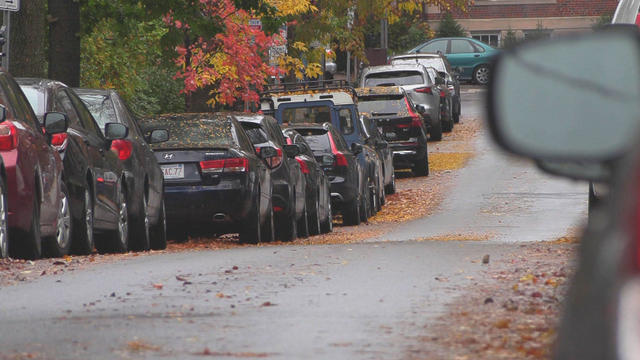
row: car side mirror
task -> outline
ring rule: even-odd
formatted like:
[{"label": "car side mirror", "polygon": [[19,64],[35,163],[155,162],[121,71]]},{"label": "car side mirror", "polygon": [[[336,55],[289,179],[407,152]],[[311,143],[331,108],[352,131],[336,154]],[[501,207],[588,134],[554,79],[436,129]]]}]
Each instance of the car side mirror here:
[{"label": "car side mirror", "polygon": [[527,43],[517,46],[498,55],[492,72],[488,96],[489,126],[494,139],[505,149],[513,153],[538,160],[578,162],[606,162],[618,159],[629,151],[636,142],[640,127],[640,107],[638,101],[640,97],[640,36],[637,29],[611,27],[592,33]]},{"label": "car side mirror", "polygon": [[127,137],[129,128],[124,125],[119,123],[110,122],[105,124],[105,138],[108,140],[114,140],[123,139]]},{"label": "car side mirror", "polygon": [[154,129],[149,136],[149,143],[152,144],[160,143],[165,142],[169,140],[169,134],[168,130],[164,129]]},{"label": "car side mirror", "polygon": [[4,122],[6,119],[6,113],[7,111],[5,106],[4,105],[0,105],[0,123]]},{"label": "car side mirror", "polygon": [[300,154],[300,148],[295,144],[291,145],[284,145],[283,148],[284,152],[286,153],[287,157],[291,158],[295,158],[296,156]]},{"label": "car side mirror", "polygon": [[445,80],[444,77],[438,76],[435,79],[435,84],[437,85],[441,85],[445,84]]},{"label": "car side mirror", "polygon": [[299,152],[299,156],[301,154],[304,154],[306,151],[306,149],[304,145],[302,144],[293,144],[298,147]]},{"label": "car side mirror", "polygon": [[261,158],[265,160],[268,159],[278,156],[278,152],[277,151],[274,147],[269,146],[265,146],[260,148],[259,154]]},{"label": "car side mirror", "polygon": [[418,113],[423,114],[427,113],[428,109],[427,108],[424,104],[418,104],[415,106]]},{"label": "car side mirror", "polygon": [[58,112],[49,112],[44,115],[44,120],[43,120],[45,132],[50,135],[66,132],[68,127],[68,118],[66,114]]},{"label": "car side mirror", "polygon": [[356,155],[360,154],[363,150],[363,145],[358,143],[352,143],[351,148],[351,152],[355,155]]},{"label": "car side mirror", "polygon": [[438,73],[440,77],[442,77],[444,79],[448,78],[447,77],[447,73],[443,71],[439,71]]}]

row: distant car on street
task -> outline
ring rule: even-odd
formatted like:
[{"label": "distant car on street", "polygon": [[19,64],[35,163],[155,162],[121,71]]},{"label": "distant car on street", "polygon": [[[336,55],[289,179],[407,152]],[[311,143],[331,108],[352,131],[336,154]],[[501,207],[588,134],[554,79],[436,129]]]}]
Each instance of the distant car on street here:
[{"label": "distant car on street", "polygon": [[461,79],[466,80],[473,80],[476,84],[486,85],[489,81],[490,65],[492,60],[500,51],[476,39],[464,37],[449,37],[447,38],[437,38],[423,43],[408,51],[408,53],[442,53],[448,60],[452,67],[461,67],[463,71],[459,74]]}]

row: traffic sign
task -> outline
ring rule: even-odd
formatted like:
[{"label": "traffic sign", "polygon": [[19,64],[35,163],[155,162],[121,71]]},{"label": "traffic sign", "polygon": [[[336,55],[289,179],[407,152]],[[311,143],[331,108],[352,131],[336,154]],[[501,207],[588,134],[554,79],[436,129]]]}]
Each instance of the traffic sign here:
[{"label": "traffic sign", "polygon": [[19,11],[20,7],[20,0],[0,0],[0,10],[5,11],[10,11],[15,12]]}]

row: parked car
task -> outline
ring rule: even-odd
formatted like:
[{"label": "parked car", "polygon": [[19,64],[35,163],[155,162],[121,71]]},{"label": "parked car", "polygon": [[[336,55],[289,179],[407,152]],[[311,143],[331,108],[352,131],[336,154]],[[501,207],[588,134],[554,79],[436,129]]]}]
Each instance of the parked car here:
[{"label": "parked car", "polygon": [[120,159],[128,150],[117,146],[119,140],[126,138],[129,128],[119,123],[106,123],[104,134],[85,105],[72,89],[60,82],[52,80],[32,78],[18,78],[18,83],[27,96],[35,113],[40,116],[51,111],[62,113],[68,120],[69,127],[66,138],[58,146],[64,165],[64,180],[69,192],[70,208],[73,222],[72,249],[75,253],[86,254],[92,252],[95,247],[100,252],[123,252],[129,249],[129,210],[128,193],[134,190],[127,187],[126,174]]},{"label": "parked car", "polygon": [[366,68],[363,72],[360,87],[374,87],[397,86],[402,87],[411,98],[415,104],[421,105],[421,114],[431,139],[439,142],[442,138],[443,126],[441,115],[441,102],[440,93],[437,89],[437,85],[431,79],[425,67],[419,64],[411,65],[391,65],[377,66]]},{"label": "parked car", "polygon": [[435,90],[439,94],[440,100],[440,113],[442,128],[443,132],[452,132],[455,123],[453,116],[453,94],[446,85],[445,77],[434,68],[432,67],[426,67],[432,82],[436,85]]},{"label": "parked car", "polygon": [[343,136],[334,126],[329,123],[317,124],[301,123],[288,125],[299,132],[305,139],[309,145],[315,157],[329,178],[331,193],[332,208],[341,213],[345,225],[358,225],[363,220],[361,215],[363,191],[361,181],[366,175],[363,168],[357,158],[358,154],[362,152],[362,145],[349,147]]},{"label": "parked car", "polygon": [[278,155],[270,159],[273,185],[273,195],[274,219],[277,238],[286,241],[291,241],[298,237],[305,237],[309,236],[309,231],[306,201],[306,180],[299,163],[295,158],[299,152],[298,146],[287,145],[286,141],[276,120],[272,116],[247,114],[236,114],[235,116],[245,130],[257,152],[260,153],[262,148],[266,146],[275,148]]},{"label": "parked car", "polygon": [[450,37],[448,38],[437,38],[423,43],[408,51],[408,53],[442,53],[448,60],[452,67],[461,67],[463,71],[459,73],[461,79],[466,80],[472,80],[476,83],[483,85],[488,85],[491,61],[500,51],[476,39],[464,37]]},{"label": "parked car", "polygon": [[274,237],[272,195],[273,185],[269,163],[274,164],[274,158],[279,156],[275,148],[265,145],[258,154],[242,126],[234,117],[223,114],[201,113],[163,115],[139,120],[145,134],[153,135],[157,130],[168,129],[168,141],[150,145],[163,172],[165,181],[164,194],[168,226],[175,234],[186,235],[190,228],[205,228],[217,234],[238,233],[242,243],[255,243],[272,241]]},{"label": "parked car", "polygon": [[[489,125],[494,138],[506,150],[528,158],[556,165],[556,173],[575,179],[594,180],[604,171],[612,173],[610,180],[610,195],[595,206],[578,252],[578,265],[567,296],[555,346],[554,359],[637,359],[640,352],[640,234],[638,221],[640,214],[640,189],[639,185],[640,163],[640,110],[637,105],[640,94],[640,38],[636,26],[614,26],[592,33],[527,43],[505,52],[496,59],[488,94]],[[614,23],[636,24],[640,0],[621,0],[613,19]]]},{"label": "parked car", "polygon": [[390,64],[395,65],[418,63],[426,67],[434,67],[445,79],[445,84],[451,93],[452,95],[452,110],[454,122],[458,123],[460,118],[461,110],[460,84],[458,78],[462,68],[453,68],[445,56],[441,53],[415,53],[411,54],[397,55],[390,58]]},{"label": "parked car", "polygon": [[[375,121],[371,120],[369,117],[361,115],[360,120],[365,136],[365,144],[375,149],[382,163],[382,175],[384,191],[383,195],[396,193],[395,174],[395,168],[393,164],[393,160],[394,154],[388,142],[382,137],[382,128],[378,127]],[[385,205],[385,198],[384,195],[381,199],[381,205]]]},{"label": "parked car", "polygon": [[309,228],[309,234],[315,235],[332,231],[333,226],[332,219],[331,198],[330,187],[328,177],[321,166],[317,161],[310,147],[306,141],[295,129],[286,128],[282,130],[287,144],[292,145],[294,144],[298,146],[300,152],[295,158],[298,162],[306,180],[306,203]]},{"label": "parked car", "polygon": [[412,100],[401,87],[375,87],[371,88],[358,88],[357,90],[360,113],[375,122],[393,151],[393,163],[395,169],[411,168],[416,175],[425,176],[429,175],[428,152],[426,132],[420,116],[415,110]]},{"label": "parked car", "polygon": [[10,256],[31,259],[39,258],[43,254],[50,256],[62,256],[67,254],[69,248],[71,231],[69,209],[69,193],[62,178],[63,164],[58,152],[50,146],[50,135],[66,132],[67,122],[62,114],[53,112],[43,115],[44,130],[30,107],[27,99],[10,74],[0,70],[0,154],[2,158],[3,191],[2,208],[5,214],[0,214],[5,222],[1,227],[0,257]]},{"label": "parked car", "polygon": [[166,218],[163,199],[163,176],[153,152],[143,134],[137,123],[136,117],[115,90],[73,89],[83,101],[97,122],[103,134],[107,123],[119,123],[129,127],[129,133],[126,138],[113,141],[111,147],[121,149],[118,153],[125,170],[125,181],[129,190],[127,203],[130,204],[128,210],[131,218],[129,247],[134,250],[162,249],[166,248]]},{"label": "parked car", "polygon": [[371,206],[372,194],[377,192],[376,186],[378,182],[373,175],[381,172],[375,168],[377,155],[374,150],[365,145],[357,107],[357,98],[353,88],[342,82],[315,82],[311,84],[281,84],[271,88],[263,94],[261,101],[261,110],[266,114],[272,114],[281,125],[288,126],[304,123],[311,123],[322,124],[329,121],[344,138],[348,147],[352,150],[363,172],[360,181],[360,188],[359,193],[361,221],[366,221],[372,213]]}]

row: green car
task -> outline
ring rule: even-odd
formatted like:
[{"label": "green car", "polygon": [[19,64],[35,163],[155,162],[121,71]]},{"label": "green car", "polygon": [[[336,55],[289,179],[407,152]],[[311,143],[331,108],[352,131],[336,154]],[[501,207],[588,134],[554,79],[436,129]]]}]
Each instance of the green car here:
[{"label": "green car", "polygon": [[482,42],[472,38],[460,37],[453,37],[449,38],[437,38],[424,43],[408,51],[408,53],[443,53],[453,67],[462,69],[459,73],[460,80],[472,80],[477,83],[484,85],[488,83],[489,79],[489,66],[492,58],[500,51]]}]

